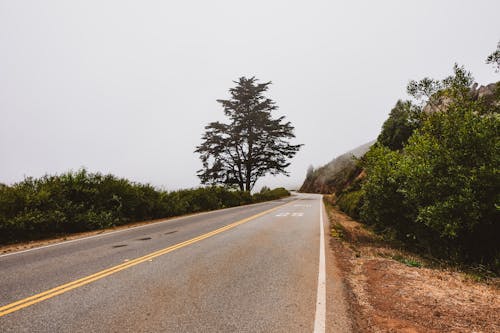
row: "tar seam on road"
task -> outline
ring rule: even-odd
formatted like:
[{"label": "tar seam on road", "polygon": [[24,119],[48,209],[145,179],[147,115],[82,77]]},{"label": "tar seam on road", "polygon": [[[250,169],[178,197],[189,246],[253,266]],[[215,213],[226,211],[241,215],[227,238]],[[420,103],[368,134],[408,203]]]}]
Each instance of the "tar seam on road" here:
[{"label": "tar seam on road", "polygon": [[316,309],[314,325],[314,333],[325,333],[326,323],[326,281],[325,258],[325,250],[324,233],[323,216],[323,212],[322,199],[320,199],[320,245],[319,264],[318,281],[317,294]]},{"label": "tar seam on road", "polygon": [[297,200],[292,201],[238,221],[220,228],[207,233],[185,241],[126,262],[85,277],[59,286],[46,291],[20,300],[0,307],[0,317],[54,297],[58,295],[85,285],[115,273],[121,271],[165,254],[208,238],[265,215]]}]

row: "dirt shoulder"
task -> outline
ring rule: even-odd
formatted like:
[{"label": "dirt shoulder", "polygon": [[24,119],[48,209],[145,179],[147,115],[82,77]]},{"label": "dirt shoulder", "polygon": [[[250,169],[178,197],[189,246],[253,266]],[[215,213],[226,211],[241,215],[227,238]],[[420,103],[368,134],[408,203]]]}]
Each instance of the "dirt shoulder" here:
[{"label": "dirt shoulder", "polygon": [[330,247],[336,258],[343,282],[346,286],[349,311],[354,323],[354,331],[359,332],[500,332],[500,282],[497,278],[479,282],[463,272],[442,268],[429,268],[425,260],[416,255],[402,251],[392,247],[362,225],[330,206],[326,205],[330,222]]}]

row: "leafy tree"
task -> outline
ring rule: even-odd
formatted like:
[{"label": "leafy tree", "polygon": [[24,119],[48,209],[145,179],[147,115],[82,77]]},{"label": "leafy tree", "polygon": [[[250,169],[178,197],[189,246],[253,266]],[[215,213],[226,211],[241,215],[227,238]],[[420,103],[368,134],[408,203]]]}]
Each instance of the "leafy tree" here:
[{"label": "leafy tree", "polygon": [[470,97],[470,88],[474,81],[474,79],[469,71],[455,63],[453,69],[454,73],[442,80],[437,80],[425,77],[419,81],[412,80],[408,83],[407,88],[408,94],[423,103],[431,106],[434,111],[446,109],[446,103],[444,103],[443,98],[446,99],[458,101],[463,101]]},{"label": "leafy tree", "polygon": [[402,149],[404,145],[415,130],[420,127],[422,118],[421,109],[415,105],[410,101],[403,101],[399,100],[391,111],[388,118],[383,124],[381,133],[378,137],[377,141],[392,150],[397,150]]},{"label": "leafy tree", "polygon": [[416,210],[415,222],[430,230],[437,242],[434,246],[437,250],[443,250],[447,256],[469,260],[490,261],[500,254],[497,237],[500,231],[498,210],[500,183],[498,168],[500,161],[498,133],[500,129],[500,119],[494,114],[480,114],[474,104],[453,103],[446,112],[433,113],[420,130],[410,138],[398,167],[402,179],[399,190]]},{"label": "leafy tree", "polygon": [[407,90],[408,94],[418,100],[426,99],[432,103],[431,97],[436,93],[443,88],[442,84],[440,81],[425,77],[419,81],[411,80],[407,86]]},{"label": "leafy tree", "polygon": [[263,186],[260,191],[259,193],[263,194],[264,193],[271,191],[271,189],[267,186]]},{"label": "leafy tree", "polygon": [[494,67],[496,72],[500,71],[500,40],[497,45],[497,49],[487,57],[486,62],[488,64],[492,64]]},{"label": "leafy tree", "polygon": [[233,82],[237,85],[229,90],[231,98],[226,100],[216,100],[223,106],[225,116],[229,118],[229,123],[213,122],[205,127],[206,131],[202,137],[202,144],[196,147],[195,152],[199,153],[204,167],[197,173],[203,184],[221,184],[231,187],[237,187],[241,190],[250,191],[259,178],[267,174],[275,175],[280,174],[288,175],[285,169],[290,165],[289,159],[295,155],[302,145],[293,145],[289,143],[289,139],[294,138],[293,127],[290,122],[284,122],[284,116],[273,119],[271,113],[278,108],[274,101],[264,96],[271,82],[259,83],[255,77],[250,78],[242,77],[237,81]]},{"label": "leafy tree", "polygon": [[398,238],[402,238],[411,233],[411,222],[414,217],[414,212],[401,190],[401,185],[404,180],[399,169],[399,165],[401,158],[401,153],[397,151],[393,151],[388,148],[377,143],[371,147],[368,153],[364,156],[363,163],[368,176],[362,187],[364,194],[364,203],[361,209],[361,218],[366,222],[374,226],[380,230],[389,230],[396,233]]},{"label": "leafy tree", "polygon": [[[500,232],[499,214],[500,200],[500,180],[498,169],[500,163],[499,142],[500,120],[496,107],[498,95],[495,104],[471,95],[472,76],[462,67],[455,65],[453,75],[441,81],[428,79],[410,84],[408,90],[416,98],[426,97],[442,104],[424,118],[421,126],[415,130],[401,150],[394,152],[381,145],[374,145],[364,159],[367,178],[363,186],[364,202],[361,212],[362,219],[378,227],[389,230],[400,239],[410,240],[414,244],[436,255],[462,261],[488,264],[498,271],[500,267],[500,249],[498,245],[498,236]],[[438,86],[441,90],[433,91]]]}]

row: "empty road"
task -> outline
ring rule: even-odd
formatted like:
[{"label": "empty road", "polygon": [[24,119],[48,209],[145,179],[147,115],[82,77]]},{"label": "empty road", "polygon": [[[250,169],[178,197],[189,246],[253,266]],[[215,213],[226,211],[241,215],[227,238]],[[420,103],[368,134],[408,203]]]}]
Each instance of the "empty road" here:
[{"label": "empty road", "polygon": [[205,213],[89,237],[25,251],[0,256],[0,332],[319,332],[323,332],[335,318],[335,299],[326,295],[326,288],[339,288],[325,263],[321,248],[329,250],[322,241],[321,223],[326,223],[320,195],[300,195],[281,200]]}]

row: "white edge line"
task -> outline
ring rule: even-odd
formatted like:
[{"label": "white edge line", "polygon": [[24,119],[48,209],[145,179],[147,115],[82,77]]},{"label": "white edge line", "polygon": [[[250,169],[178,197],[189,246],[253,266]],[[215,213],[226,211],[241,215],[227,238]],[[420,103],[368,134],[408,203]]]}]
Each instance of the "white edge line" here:
[{"label": "white edge line", "polygon": [[326,326],[326,281],[325,258],[325,249],[324,234],[323,213],[322,196],[320,202],[320,245],[319,264],[318,281],[317,294],[316,309],[314,325],[314,333],[321,333],[325,332]]},{"label": "white edge line", "polygon": [[142,228],[165,223],[172,222],[189,218],[203,215],[207,215],[218,212],[223,211],[252,206],[262,205],[269,204],[281,199],[276,200],[268,201],[254,204],[244,205],[203,212],[182,216],[177,217],[169,218],[163,221],[154,222],[138,226],[127,228],[109,232],[105,232],[98,234],[66,241],[58,242],[51,244],[18,251],[1,254],[0,258],[13,255],[20,254],[28,252],[47,248],[90,239],[114,234],[125,231]]}]

